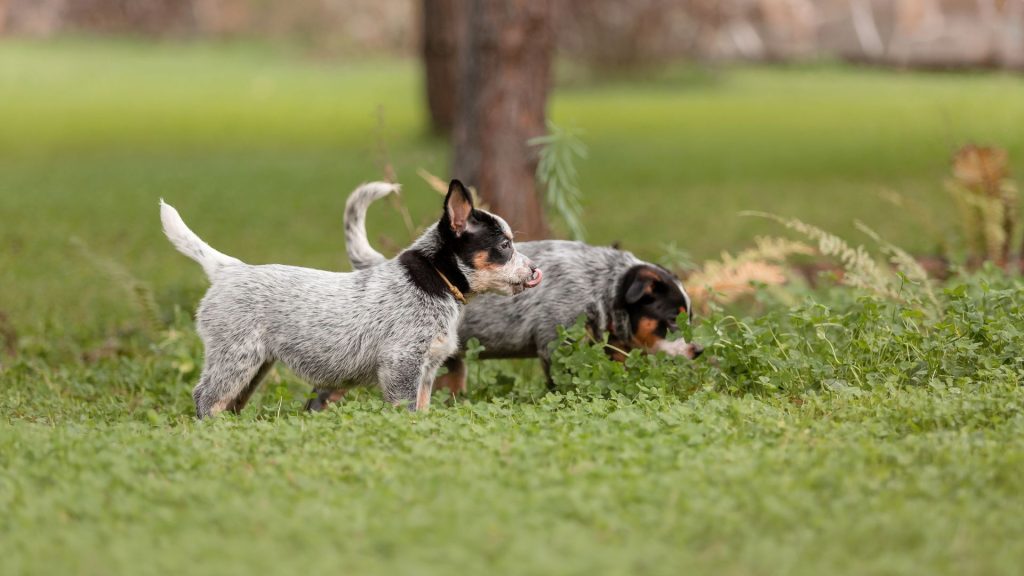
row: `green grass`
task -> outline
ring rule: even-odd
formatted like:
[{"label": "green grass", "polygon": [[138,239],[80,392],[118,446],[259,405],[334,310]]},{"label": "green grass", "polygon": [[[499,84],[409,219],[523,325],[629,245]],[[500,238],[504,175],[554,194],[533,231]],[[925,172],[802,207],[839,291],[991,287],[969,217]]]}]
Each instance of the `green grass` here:
[{"label": "green grass", "polygon": [[350,405],[320,416],[171,425],[81,423],[0,425],[3,572],[14,574],[261,573],[326,572],[400,574],[452,573],[678,574],[680,570],[718,574],[1016,574],[1023,556],[1024,433],[1020,387],[993,386],[968,396],[923,390],[851,400],[818,396],[797,407],[786,399],[729,398],[706,392],[683,402],[548,401],[536,405],[472,404],[414,417],[373,404]]},{"label": "green grass", "polygon": [[[995,356],[982,353],[977,368],[951,363],[956,381],[816,389],[737,394],[722,379],[706,379],[707,368],[679,378],[687,393],[647,380],[647,393],[622,396],[545,395],[523,403],[513,394],[436,407],[427,414],[412,414],[386,406],[366,391],[319,415],[300,414],[300,386],[276,372],[244,415],[199,423],[191,419],[187,385],[194,379],[199,343],[184,317],[153,342],[129,341],[120,356],[55,367],[43,355],[23,358],[7,369],[0,427],[0,572],[13,574],[262,573],[326,572],[429,574],[452,573],[678,574],[680,567],[702,574],[1016,574],[1024,554],[1024,389],[1020,367],[992,365]],[[800,352],[799,334],[786,335],[803,314],[776,313],[769,321],[731,332],[733,338],[779,329],[789,351],[776,351],[758,336],[743,350],[726,351],[730,338],[717,339],[708,354],[723,354],[723,370],[737,376],[744,352],[763,365]],[[961,360],[978,339],[989,339],[996,355],[1010,352],[998,332],[1010,333],[1020,346],[1020,285],[1015,298],[1002,298],[1015,320],[988,312],[991,324],[968,309],[950,314],[965,334],[953,355]],[[832,339],[845,326],[875,334],[888,328],[837,317],[827,319]],[[871,353],[840,347],[842,361]],[[727,318],[717,317],[712,330],[728,329]],[[922,343],[923,349],[945,337],[940,333]],[[781,365],[793,372],[799,361]]]},{"label": "green grass", "polygon": [[[879,306],[841,289],[803,306],[764,293],[757,319],[712,312],[694,330],[718,360],[690,366],[634,357],[627,371],[600,362],[600,352],[580,342],[559,357],[559,394],[544,394],[534,365],[477,364],[470,370],[472,399],[413,415],[383,405],[373,391],[361,391],[324,415],[300,414],[305,385],[276,369],[245,414],[199,423],[192,418],[189,394],[203,352],[189,317],[206,284],[199,267],[173,251],[158,229],[156,201],[164,196],[209,243],[244,260],[345,269],[340,218],[346,194],[357,184],[381,175],[380,140],[386,142],[417,224],[436,216],[439,199],[414,177],[419,166],[444,175],[448,146],[426,134],[415,61],[321,62],[256,46],[153,44],[64,40],[52,43],[0,42],[0,308],[18,334],[16,355],[0,356],[0,573],[409,573],[822,574],[1016,574],[1024,560],[1024,373],[1016,353],[1023,344],[1020,280],[974,278],[969,290],[940,293],[944,313],[925,317],[912,306]],[[949,151],[964,141],[992,142],[1024,155],[1024,83],[1018,76],[920,75],[821,66],[771,69],[674,70],[642,82],[563,83],[552,100],[555,121],[582,129],[591,155],[580,167],[587,229],[596,244],[618,240],[645,257],[657,258],[671,241],[703,260],[779,227],[735,215],[741,209],[758,209],[801,218],[854,239],[854,218],[914,252],[931,252],[942,239],[914,222],[927,213],[938,230],[948,229],[950,211],[942,185]],[[72,237],[101,259],[118,264],[153,290],[167,325],[147,330],[135,297],[82,254]],[[399,216],[382,204],[371,213],[371,238],[407,242]],[[926,213],[900,213],[876,197],[880,189],[896,190],[926,206]]]}]

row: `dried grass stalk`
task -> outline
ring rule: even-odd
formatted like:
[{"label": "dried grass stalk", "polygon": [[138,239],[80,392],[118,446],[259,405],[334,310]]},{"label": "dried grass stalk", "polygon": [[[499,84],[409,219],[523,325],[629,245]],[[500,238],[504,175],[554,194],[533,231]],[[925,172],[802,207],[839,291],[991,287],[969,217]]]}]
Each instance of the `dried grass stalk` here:
[{"label": "dried grass stalk", "polygon": [[790,280],[788,270],[782,265],[790,256],[798,254],[809,255],[816,253],[813,248],[803,243],[782,238],[766,237],[757,237],[755,241],[755,247],[747,249],[735,255],[722,252],[720,261],[708,261],[698,270],[688,277],[687,282],[692,297],[699,302],[706,303],[711,300],[720,303],[732,302],[743,296],[753,293],[757,284],[776,286],[785,284]]}]

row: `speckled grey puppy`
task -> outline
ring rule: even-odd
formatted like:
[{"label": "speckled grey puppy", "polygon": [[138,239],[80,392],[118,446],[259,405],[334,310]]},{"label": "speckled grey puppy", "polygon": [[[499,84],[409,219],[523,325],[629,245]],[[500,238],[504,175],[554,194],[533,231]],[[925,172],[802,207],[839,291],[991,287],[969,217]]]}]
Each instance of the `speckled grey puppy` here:
[{"label": "speckled grey puppy", "polygon": [[[281,265],[250,265],[216,251],[188,229],[175,209],[161,201],[161,218],[166,235],[179,251],[200,263],[212,283],[197,312],[197,327],[206,349],[203,371],[193,395],[200,419],[227,410],[240,411],[272,363],[279,359],[321,393],[376,381],[388,401],[420,409],[428,408],[434,375],[440,364],[458,349],[457,331],[465,295],[477,292],[516,293],[539,284],[541,275],[533,264],[514,249],[508,224],[496,216],[473,208],[469,194],[461,184],[453,180],[441,218],[396,259],[370,269],[349,273],[338,273]],[[396,190],[398,186],[376,183],[363,187],[367,194]]]},{"label": "speckled grey puppy", "polygon": [[[679,279],[662,267],[638,259],[631,253],[608,247],[591,246],[580,242],[550,240],[518,243],[518,248],[544,270],[547,279],[541,287],[514,297],[500,300],[489,296],[479,296],[469,303],[459,328],[460,342],[476,337],[484,347],[481,358],[539,358],[547,369],[551,343],[557,339],[557,326],[572,325],[582,314],[594,336],[608,335],[610,343],[623,350],[639,348],[650,353],[662,352],[695,359],[704,349],[679,337],[670,341],[668,333],[677,330],[676,319],[681,314],[688,319],[692,316],[691,300]],[[357,269],[371,269],[389,261],[366,242],[365,209],[378,196],[371,197],[366,191],[358,190],[349,198],[345,219],[346,245],[351,264]],[[455,393],[465,386],[465,367],[458,356],[445,363],[449,372],[435,385],[448,387]]]}]

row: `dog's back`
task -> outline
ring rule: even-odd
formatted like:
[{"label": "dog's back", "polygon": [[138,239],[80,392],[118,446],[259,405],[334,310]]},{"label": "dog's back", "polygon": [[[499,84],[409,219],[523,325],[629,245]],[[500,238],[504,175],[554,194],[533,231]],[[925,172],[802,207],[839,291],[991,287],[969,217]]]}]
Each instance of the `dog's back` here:
[{"label": "dog's back", "polygon": [[484,347],[482,357],[491,358],[547,357],[549,344],[557,338],[557,327],[571,325],[583,314],[596,332],[606,330],[609,323],[617,320],[613,307],[618,281],[624,271],[641,262],[630,253],[610,248],[591,246],[580,242],[549,240],[519,243],[520,250],[546,271],[552,280],[535,289],[511,298],[500,299],[485,295],[477,297],[469,303],[459,329],[460,341],[477,338]]},{"label": "dog's back", "polygon": [[[284,265],[238,265],[218,275],[203,299],[197,314],[197,326],[204,341],[233,343],[256,341],[268,356],[282,361],[301,377],[319,385],[342,383],[360,384],[374,381],[379,357],[388,350],[417,344],[405,340],[429,333],[441,311],[438,307],[452,307],[448,303],[425,297],[422,293],[408,289],[408,278],[395,262],[351,273],[338,273]],[[435,332],[443,328],[439,325],[431,330]]]}]

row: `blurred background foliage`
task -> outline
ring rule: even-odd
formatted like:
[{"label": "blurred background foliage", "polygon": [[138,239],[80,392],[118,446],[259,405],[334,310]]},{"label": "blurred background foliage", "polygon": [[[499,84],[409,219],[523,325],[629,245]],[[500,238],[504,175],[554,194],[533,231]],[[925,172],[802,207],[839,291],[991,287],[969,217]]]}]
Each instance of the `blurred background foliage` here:
[{"label": "blurred background foliage", "polygon": [[[684,57],[707,60],[734,59],[782,61],[826,57],[912,67],[990,67],[1019,68],[1024,66],[1024,4],[1018,0],[631,0],[567,0],[554,3],[559,52],[602,70],[623,70],[662,64]],[[283,2],[264,0],[0,0],[0,34],[45,38],[64,33],[128,34],[164,38],[270,39],[301,43],[316,53],[373,52],[409,53],[418,47],[420,2],[361,0],[294,0]]]}]

